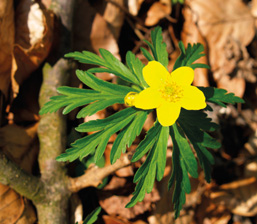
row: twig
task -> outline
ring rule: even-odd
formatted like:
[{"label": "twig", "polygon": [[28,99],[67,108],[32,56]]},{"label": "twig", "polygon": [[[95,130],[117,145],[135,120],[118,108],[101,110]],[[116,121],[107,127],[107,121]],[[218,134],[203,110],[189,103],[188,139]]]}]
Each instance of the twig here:
[{"label": "twig", "polygon": [[42,201],[44,197],[44,188],[43,184],[40,180],[40,179],[26,172],[19,167],[13,162],[1,151],[0,152],[0,181],[2,184],[10,186],[13,189],[20,194],[31,200],[36,201]]},{"label": "twig", "polygon": [[119,169],[127,166],[131,164],[130,160],[132,155],[131,153],[126,153],[128,154],[125,154],[112,165],[106,166],[108,167],[101,168],[94,166],[88,169],[85,174],[79,177],[75,178],[70,178],[68,188],[71,192],[77,192],[82,189],[88,187],[96,187],[101,183],[103,179]]}]

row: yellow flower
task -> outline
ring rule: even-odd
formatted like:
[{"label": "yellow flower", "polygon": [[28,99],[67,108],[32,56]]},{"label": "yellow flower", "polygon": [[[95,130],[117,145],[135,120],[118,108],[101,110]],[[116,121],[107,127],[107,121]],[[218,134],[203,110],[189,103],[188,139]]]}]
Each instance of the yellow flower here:
[{"label": "yellow flower", "polygon": [[162,64],[156,61],[150,61],[143,69],[143,76],[145,80],[149,87],[145,89],[138,94],[133,92],[128,93],[125,98],[125,103],[130,106],[134,106],[141,109],[147,110],[157,108],[157,116],[158,120],[162,126],[170,126],[174,124],[178,118],[181,110],[181,107],[187,110],[198,110],[202,109],[206,107],[205,97],[202,91],[200,91],[197,87],[190,85],[193,81],[194,77],[194,72],[192,68],[184,66],[177,69],[170,74]]}]

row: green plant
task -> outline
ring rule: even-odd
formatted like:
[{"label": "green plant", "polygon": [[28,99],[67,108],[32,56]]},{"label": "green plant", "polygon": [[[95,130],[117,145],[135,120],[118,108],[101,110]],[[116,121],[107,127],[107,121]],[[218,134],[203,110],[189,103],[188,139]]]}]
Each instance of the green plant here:
[{"label": "green plant", "polygon": [[[91,121],[81,124],[75,129],[79,132],[95,132],[94,134],[88,135],[74,142],[67,151],[56,158],[60,162],[80,160],[92,154],[95,162],[101,159],[109,139],[113,134],[119,132],[111,150],[110,159],[112,164],[123,154],[141,132],[148,114],[154,109],[142,109],[134,107],[134,101],[148,86],[143,74],[144,64],[131,52],[127,52],[125,66],[107,50],[99,49],[102,58],[88,51],[70,53],[65,56],[81,62],[101,66],[84,71],[77,70],[76,74],[80,81],[92,89],[83,89],[67,87],[60,87],[56,90],[62,95],[52,96],[50,101],[41,109],[40,114],[54,112],[63,107],[63,115],[78,107],[85,106],[76,114],[79,119],[92,114],[116,103],[124,104],[126,100],[129,107],[114,114],[104,119]],[[161,125],[157,119],[154,125],[147,133],[144,139],[139,143],[131,162],[139,161],[146,153],[148,157],[135,174],[134,179],[136,186],[133,197],[126,207],[131,207],[144,198],[146,192],[151,192],[154,184],[155,178],[159,181],[163,178],[166,161],[167,142],[170,134],[173,142],[172,173],[169,183],[169,190],[174,184],[173,200],[176,219],[185,201],[185,194],[191,192],[191,187],[188,174],[195,178],[198,178],[198,164],[190,145],[194,147],[200,165],[204,171],[206,181],[211,182],[211,166],[214,162],[214,158],[207,148],[217,149],[221,145],[206,132],[217,130],[218,126],[208,118],[204,110],[212,110],[209,105],[203,110],[188,110],[182,108],[174,124],[170,126]],[[151,33],[152,43],[146,41],[152,53],[151,55],[146,49],[141,48],[143,55],[150,61],[157,61],[167,68],[168,62],[168,56],[165,43],[163,43],[161,27],[157,27]],[[203,55],[204,47],[200,44],[188,45],[186,50],[181,41],[179,45],[181,52],[174,66],[173,71],[184,66],[192,68],[208,68],[206,64],[193,63]],[[198,90],[203,93],[207,103],[211,102],[226,107],[225,103],[243,103],[243,100],[224,90],[211,87],[199,87]],[[101,80],[94,76],[93,72],[108,72],[114,74],[123,80],[122,84],[115,84]]]}]

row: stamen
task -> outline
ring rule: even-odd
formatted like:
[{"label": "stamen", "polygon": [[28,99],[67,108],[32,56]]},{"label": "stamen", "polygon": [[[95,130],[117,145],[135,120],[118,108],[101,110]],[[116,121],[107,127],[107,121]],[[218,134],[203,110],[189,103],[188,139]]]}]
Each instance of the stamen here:
[{"label": "stamen", "polygon": [[183,91],[182,87],[171,81],[166,81],[164,84],[159,90],[161,94],[161,95],[166,101],[171,102],[176,102],[180,100],[183,96]]}]

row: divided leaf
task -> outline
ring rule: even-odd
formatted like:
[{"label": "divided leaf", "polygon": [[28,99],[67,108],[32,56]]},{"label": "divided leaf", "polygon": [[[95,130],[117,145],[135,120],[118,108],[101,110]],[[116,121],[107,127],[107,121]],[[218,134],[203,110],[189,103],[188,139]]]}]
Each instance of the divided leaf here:
[{"label": "divided leaf", "polygon": [[174,70],[182,66],[188,66],[192,68],[192,69],[199,68],[209,68],[209,66],[205,64],[197,63],[193,64],[196,60],[205,55],[206,54],[200,53],[204,51],[204,49],[203,45],[199,43],[191,45],[189,42],[186,50],[182,41],[179,42],[179,46],[181,53],[179,57],[178,57],[174,65],[173,70]]},{"label": "divided leaf", "polygon": [[65,57],[72,58],[79,61],[79,62],[89,64],[95,65],[102,66],[110,70],[112,73],[128,82],[138,85],[139,83],[138,79],[137,78],[134,74],[130,72],[130,70],[115,57],[108,51],[104,49],[99,49],[100,54],[104,58],[102,58],[95,54],[87,51],[83,51],[82,53],[78,52],[69,53],[65,55]]},{"label": "divided leaf", "polygon": [[57,157],[57,161],[69,161],[71,162],[78,158],[81,160],[90,154],[94,153],[94,157],[95,161],[99,160],[103,154],[106,147],[111,136],[112,135],[127,125],[133,120],[136,115],[136,113],[132,113],[130,116],[126,116],[123,120],[117,121],[115,124],[114,122],[110,125],[105,126],[102,130],[93,134],[89,135],[74,142],[71,149],[67,149],[64,153]]},{"label": "divided leaf", "polygon": [[229,103],[233,104],[238,103],[244,103],[244,100],[239,97],[235,96],[234,93],[229,93],[224,89],[220,89],[212,87],[198,87],[204,94],[206,98],[207,101],[210,102],[215,103],[223,107],[225,107],[227,106],[223,103]]},{"label": "divided leaf", "polygon": [[154,125],[148,132],[145,138],[139,145],[131,161],[135,161],[140,159],[143,154],[140,152],[143,148],[144,154],[150,150],[145,161],[141,166],[136,173],[134,177],[134,182],[138,182],[137,184],[131,200],[125,207],[133,207],[138,201],[142,201],[146,193],[151,193],[154,183],[155,177],[157,177],[157,180],[161,180],[163,176],[166,163],[166,155],[167,147],[169,132],[169,128],[161,126],[158,121]]},{"label": "divided leaf", "polygon": [[189,182],[188,173],[189,173],[194,177],[198,176],[197,168],[197,163],[195,158],[181,128],[175,123],[174,125],[170,127],[170,134],[172,138],[173,142],[172,169],[172,173],[171,177],[169,181],[169,190],[174,185],[173,197],[172,201],[174,204],[175,216],[175,220],[179,216],[180,212],[185,201],[185,193],[190,193],[191,189],[190,180]]},{"label": "divided leaf", "polygon": [[[154,57],[154,60],[159,61],[164,67],[167,67],[168,65],[169,60],[168,59],[168,53],[166,47],[166,43],[163,42],[162,32],[162,28],[158,26],[153,30],[151,32],[151,37],[152,43],[149,43],[151,42],[145,40],[145,41],[151,50]],[[141,50],[145,57],[150,61],[152,61],[153,59],[153,58],[148,51],[143,48],[141,48]]]}]

